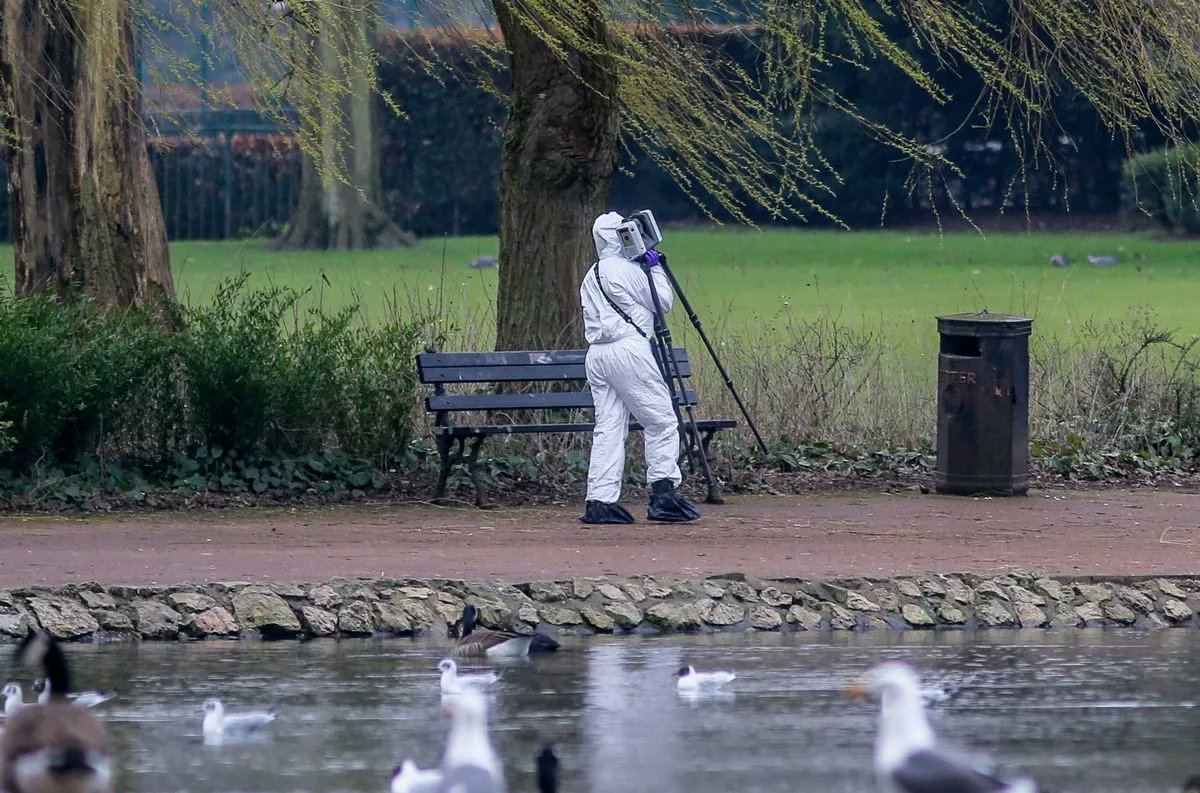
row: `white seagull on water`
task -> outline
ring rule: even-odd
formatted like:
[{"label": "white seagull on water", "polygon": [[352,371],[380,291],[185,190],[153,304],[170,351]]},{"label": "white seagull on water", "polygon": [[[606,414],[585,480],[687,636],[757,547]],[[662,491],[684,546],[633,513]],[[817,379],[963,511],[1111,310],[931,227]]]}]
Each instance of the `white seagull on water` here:
[{"label": "white seagull on water", "polygon": [[436,769],[421,769],[410,759],[405,759],[402,764],[395,769],[390,786],[390,793],[439,793],[443,776],[441,771]]},{"label": "white seagull on water", "polygon": [[489,738],[487,720],[487,701],[482,693],[469,689],[444,702],[444,707],[452,718],[443,758],[443,779],[438,793],[507,793],[502,766]]},{"label": "white seagull on water", "polygon": [[500,675],[493,671],[474,674],[458,674],[456,661],[447,658],[440,662],[438,669],[441,673],[440,680],[440,689],[443,694],[459,694],[468,689],[479,691],[485,690],[500,679]]},{"label": "white seagull on water", "polygon": [[712,691],[721,688],[736,678],[735,674],[727,671],[697,672],[691,665],[680,668],[675,674],[677,681],[677,689],[681,692],[689,692]]},{"label": "white seagull on water", "polygon": [[1027,778],[1004,780],[994,775],[991,770],[938,748],[934,734],[925,714],[919,680],[913,669],[903,662],[889,661],[873,667],[862,680],[851,685],[846,692],[853,696],[873,695],[881,700],[879,728],[876,739],[874,763],[879,789],[884,793],[1026,793],[1037,793],[1036,782]]},{"label": "white seagull on water", "polygon": [[26,705],[23,699],[23,694],[21,686],[14,682],[9,682],[3,687],[4,704],[3,708],[5,716],[10,716]]},{"label": "white seagull on water", "polygon": [[218,741],[224,738],[244,738],[258,731],[275,719],[277,714],[274,709],[262,711],[248,711],[236,713],[227,713],[221,701],[209,698],[203,705],[204,717],[202,729],[205,740],[209,742]]},{"label": "white seagull on water", "polygon": [[[96,691],[90,690],[76,693],[70,693],[66,694],[69,704],[79,707],[91,708],[109,701],[116,696],[116,692],[112,690]],[[51,688],[48,680],[40,680],[33,686],[38,695],[37,700],[39,704],[46,704],[51,698]]]}]

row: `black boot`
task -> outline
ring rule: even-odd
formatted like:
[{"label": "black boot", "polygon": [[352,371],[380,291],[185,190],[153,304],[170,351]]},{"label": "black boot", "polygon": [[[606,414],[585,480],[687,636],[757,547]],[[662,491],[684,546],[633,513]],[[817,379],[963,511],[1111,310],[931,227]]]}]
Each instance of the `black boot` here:
[{"label": "black boot", "polygon": [[635,522],[634,517],[623,507],[618,503],[609,503],[593,500],[587,500],[584,515],[580,521],[589,524],[631,524]]},{"label": "black boot", "polygon": [[701,514],[697,507],[677,494],[674,483],[669,479],[661,479],[652,483],[652,493],[649,500],[648,519],[657,522],[690,522],[700,518]]}]

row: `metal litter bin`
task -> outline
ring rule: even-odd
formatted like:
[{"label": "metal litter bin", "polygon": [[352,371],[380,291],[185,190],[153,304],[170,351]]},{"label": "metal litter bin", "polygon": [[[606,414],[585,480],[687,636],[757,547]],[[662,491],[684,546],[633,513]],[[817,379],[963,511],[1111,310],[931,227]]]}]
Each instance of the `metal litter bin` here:
[{"label": "metal litter bin", "polygon": [[1028,489],[1028,415],[1030,318],[980,312],[937,317],[940,345],[938,376],[938,422],[935,488],[938,493],[964,494],[1024,495]]}]

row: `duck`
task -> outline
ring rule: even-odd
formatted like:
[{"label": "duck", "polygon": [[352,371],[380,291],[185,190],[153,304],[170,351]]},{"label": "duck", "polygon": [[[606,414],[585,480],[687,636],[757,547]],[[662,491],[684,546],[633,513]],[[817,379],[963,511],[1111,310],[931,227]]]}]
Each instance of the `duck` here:
[{"label": "duck", "polygon": [[90,710],[69,705],[67,697],[71,690],[69,669],[65,655],[55,638],[35,630],[24,637],[17,650],[17,662],[37,669],[51,683],[51,692],[46,703],[27,704],[8,717],[0,742],[0,788],[9,793],[111,793],[114,789],[115,765],[111,740],[103,724]]},{"label": "duck", "polygon": [[464,607],[461,619],[461,635],[454,649],[455,654],[462,656],[510,657],[521,657],[529,655],[533,634],[523,634],[512,631],[477,628],[478,610],[476,606],[469,604]]},{"label": "duck", "polygon": [[440,680],[441,694],[458,694],[467,689],[471,689],[481,691],[491,686],[500,679],[500,674],[493,671],[484,673],[459,675],[457,669],[457,665],[454,660],[447,658],[439,663],[438,669],[441,673]]},{"label": "duck", "polygon": [[23,698],[23,692],[21,687],[18,683],[10,682],[3,687],[4,705],[4,715],[7,717],[12,715],[18,710],[26,705]]},{"label": "duck", "polygon": [[278,712],[274,709],[228,713],[219,699],[209,699],[203,703],[204,716],[202,730],[206,742],[217,742],[224,738],[245,738],[259,731],[276,718]]},{"label": "duck", "polygon": [[437,769],[420,769],[412,759],[406,759],[394,770],[390,787],[390,793],[439,793],[442,780],[442,772]]},{"label": "duck", "polygon": [[559,761],[553,749],[553,743],[544,743],[541,748],[536,759],[537,784],[539,793],[558,793],[558,771]]},{"label": "duck", "polygon": [[682,667],[675,673],[677,689],[682,692],[711,691],[721,688],[736,678],[736,673],[725,671],[697,672],[691,665]]},{"label": "duck", "polygon": [[488,709],[486,697],[480,692],[468,689],[444,703],[444,707],[451,717],[451,725],[447,738],[442,766],[443,777],[439,791],[443,793],[458,791],[473,793],[507,793],[501,762],[488,736]]},{"label": "duck", "polygon": [[[86,691],[68,694],[67,698],[70,704],[80,707],[91,708],[104,703],[116,697],[116,692],[112,690]],[[49,700],[51,693],[50,681],[40,680],[35,683],[34,688],[39,703],[44,704]]]},{"label": "duck", "polygon": [[1037,793],[1037,784],[1030,778],[1003,779],[988,768],[940,748],[926,715],[919,679],[912,667],[901,661],[885,661],[870,669],[863,679],[854,682],[846,689],[849,696],[872,696],[881,700],[880,715],[874,755],[874,766],[880,793],[920,793],[924,791],[978,791],[982,793]]}]

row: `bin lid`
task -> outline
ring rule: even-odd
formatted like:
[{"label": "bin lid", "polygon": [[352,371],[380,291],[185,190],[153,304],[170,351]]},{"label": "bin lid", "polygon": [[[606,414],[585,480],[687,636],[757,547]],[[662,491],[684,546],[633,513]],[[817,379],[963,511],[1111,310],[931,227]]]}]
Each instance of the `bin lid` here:
[{"label": "bin lid", "polygon": [[982,336],[1017,336],[1030,334],[1033,320],[1027,317],[992,313],[985,311],[937,316],[939,333],[953,335]]}]

